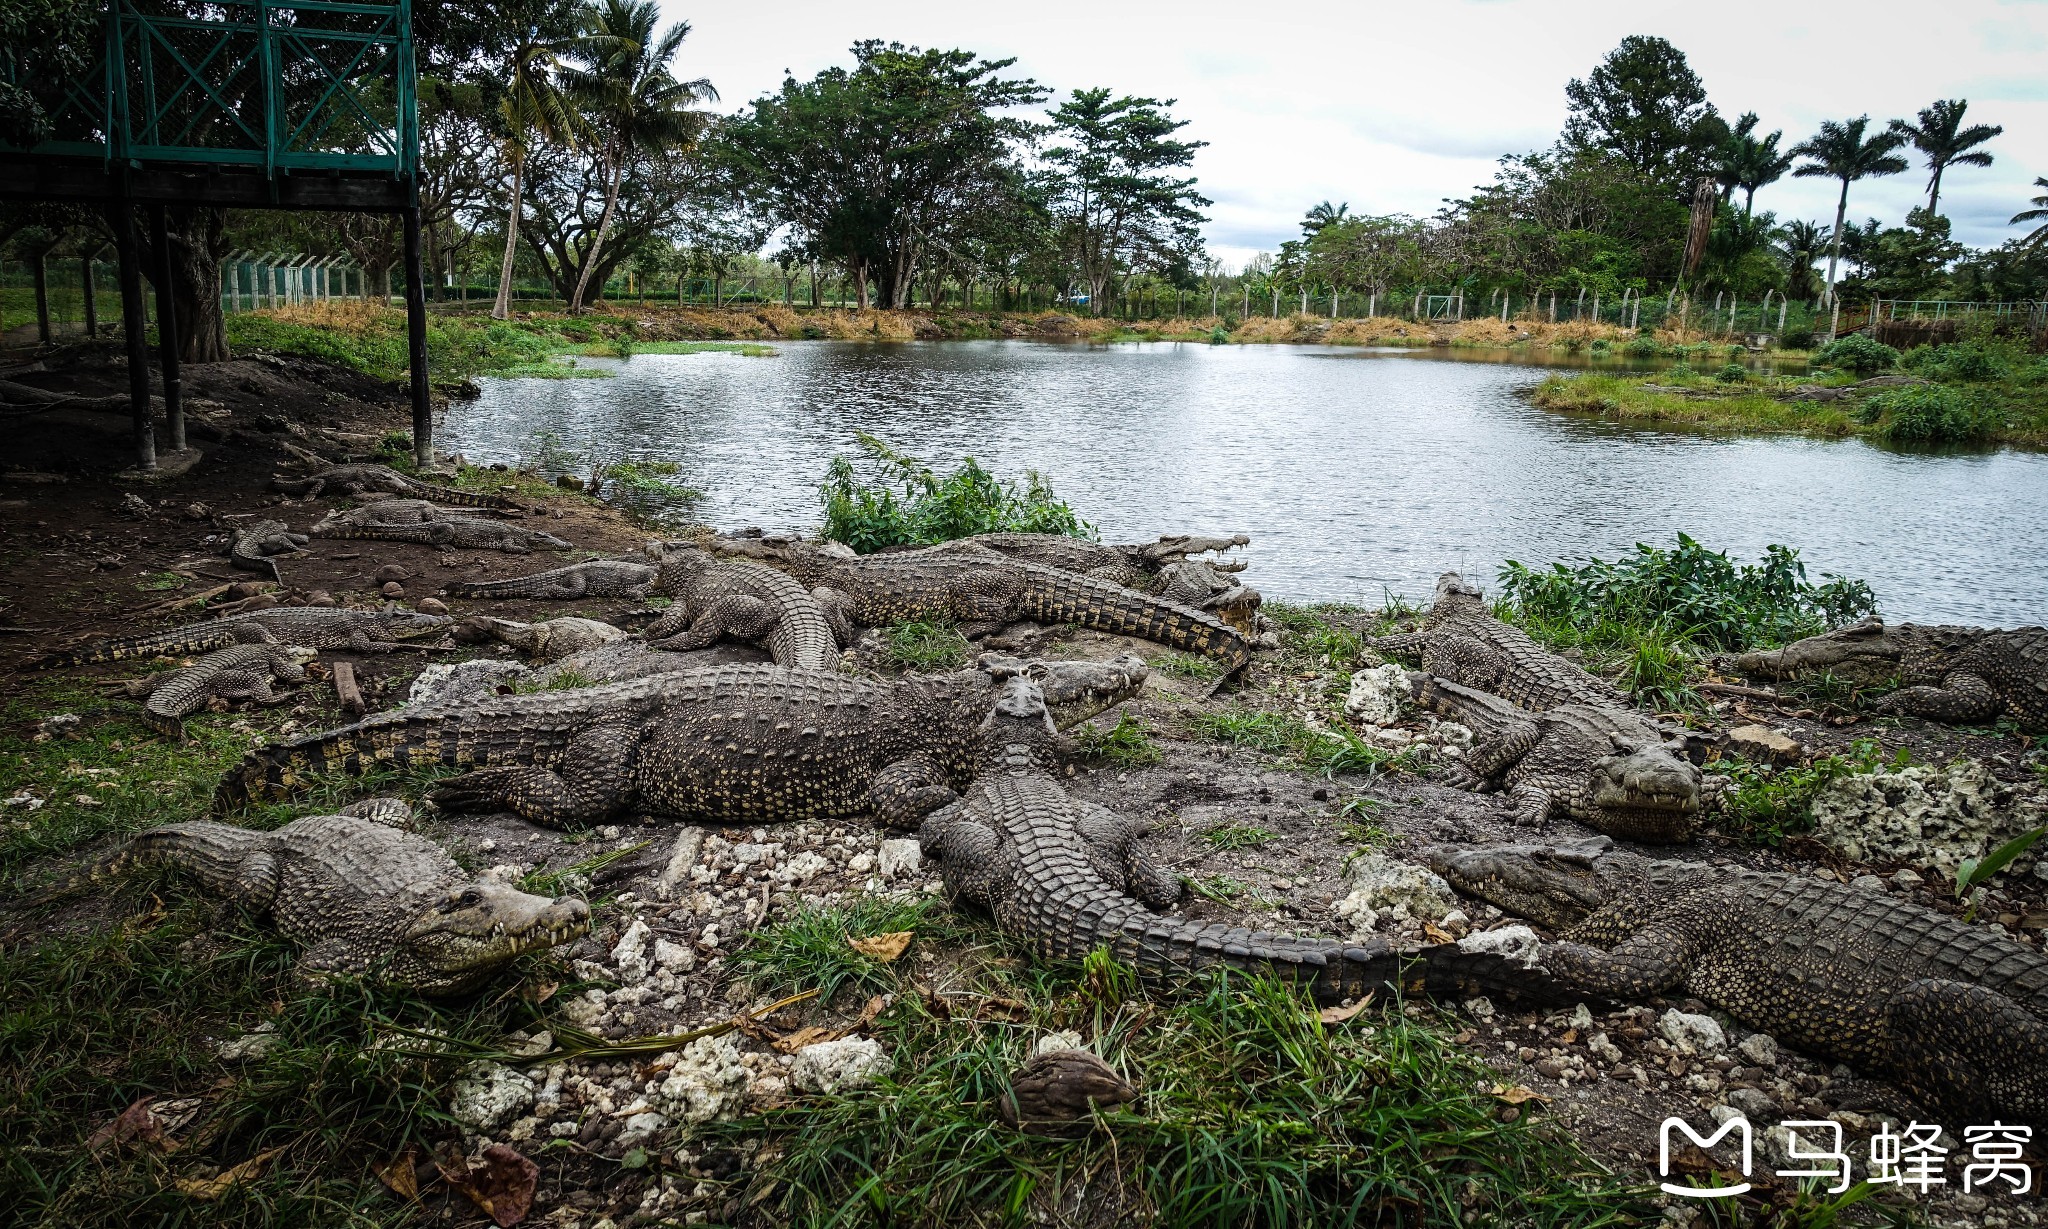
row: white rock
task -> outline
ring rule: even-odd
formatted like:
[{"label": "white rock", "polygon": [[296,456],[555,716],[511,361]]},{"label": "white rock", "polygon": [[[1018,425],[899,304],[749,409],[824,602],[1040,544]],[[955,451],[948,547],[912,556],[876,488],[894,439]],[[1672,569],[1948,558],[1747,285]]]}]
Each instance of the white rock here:
[{"label": "white rock", "polygon": [[1529,926],[1517,924],[1491,930],[1473,932],[1458,941],[1459,949],[1470,952],[1494,952],[1524,967],[1535,967],[1541,941]]},{"label": "white rock", "polygon": [[530,1078],[520,1072],[496,1063],[478,1062],[467,1067],[454,1085],[449,1108],[450,1115],[460,1123],[479,1133],[491,1131],[515,1118],[534,1103],[536,1086]]},{"label": "white rock", "polygon": [[1466,1011],[1476,1019],[1487,1020],[1494,1018],[1497,1010],[1489,998],[1482,996],[1467,1000],[1463,1004]]},{"label": "white rock", "polygon": [[747,1097],[751,1078],[734,1043],[726,1036],[699,1038],[683,1048],[656,1093],[660,1107],[670,1119],[693,1125],[735,1116]]},{"label": "white rock", "polygon": [[281,1042],[273,1022],[265,1022],[258,1025],[247,1034],[221,1043],[215,1048],[218,1059],[229,1062],[250,1061],[262,1058]]},{"label": "white rock", "polygon": [[1390,663],[1352,674],[1345,702],[1345,713],[1364,724],[1371,726],[1386,726],[1400,719],[1403,707],[1410,699],[1411,693],[1405,668],[1397,664]]},{"label": "white rock", "polygon": [[[2048,796],[2037,788],[2000,783],[1981,762],[1962,759],[1945,767],[1911,766],[1892,771],[1839,776],[1822,789],[1812,804],[1816,839],[1858,862],[1902,862],[1934,871],[1944,880],[1953,880],[1960,861],[1981,856],[2034,827],[2048,823]],[[2047,850],[2038,844],[2014,861],[2011,869],[2048,876]]]},{"label": "white rock", "polygon": [[697,863],[705,841],[705,829],[694,826],[685,826],[680,831],[672,848],[669,860],[656,879],[655,892],[662,899],[672,899],[677,887],[690,873]]},{"label": "white rock", "polygon": [[1465,725],[1456,722],[1440,721],[1435,724],[1431,732],[1444,746],[1461,749],[1468,748],[1474,740],[1474,732]]},{"label": "white rock", "polygon": [[878,1042],[869,1038],[854,1037],[812,1044],[797,1051],[790,1073],[791,1083],[803,1090],[826,1094],[834,1094],[868,1085],[893,1071],[893,1064]]},{"label": "white rock", "polygon": [[1352,929],[1349,937],[1354,942],[1364,941],[1376,930],[1379,914],[1368,904],[1369,894],[1361,889],[1352,892],[1334,906],[1334,911],[1338,917],[1350,923]]},{"label": "white rock", "polygon": [[919,841],[913,838],[883,840],[880,844],[878,854],[878,867],[880,874],[886,878],[894,878],[915,874],[920,870],[922,862],[922,853]]},{"label": "white rock", "polygon": [[874,869],[876,862],[875,857],[871,854],[863,852],[856,855],[848,861],[848,870],[858,874],[864,874]]},{"label": "white rock", "polygon": [[1659,1020],[1659,1028],[1664,1037],[1684,1053],[1715,1054],[1726,1049],[1726,1035],[1720,1024],[1711,1017],[1686,1013],[1671,1008]]},{"label": "white rock", "polygon": [[631,984],[644,980],[648,972],[647,949],[651,932],[644,920],[635,917],[610,953],[612,963],[619,971],[621,978]]},{"label": "white rock", "polygon": [[656,938],[653,945],[653,958],[656,965],[671,972],[687,972],[693,969],[696,963],[695,953],[689,946],[672,942],[665,938]]},{"label": "white rock", "polygon": [[1078,1032],[1070,1031],[1054,1031],[1043,1036],[1034,1044],[1033,1057],[1056,1051],[1082,1049],[1082,1038]]},{"label": "white rock", "polygon": [[1776,1066],[1779,1056],[1779,1047],[1773,1036],[1763,1033],[1755,1033],[1743,1039],[1736,1048],[1739,1055],[1755,1066],[1768,1068]]},{"label": "white rock", "polygon": [[1591,1028],[1594,1023],[1594,1018],[1588,1005],[1582,1002],[1576,1004],[1569,1018],[1568,1023],[1570,1027],[1581,1030]]},{"label": "white rock", "polygon": [[1612,1041],[1605,1032],[1597,1032],[1586,1038],[1586,1046],[1589,1052],[1611,1064],[1620,1064],[1623,1060],[1624,1054]]},{"label": "white rock", "polygon": [[615,1141],[616,1146],[629,1149],[641,1145],[667,1124],[667,1118],[659,1112],[651,1110],[632,1115],[626,1119],[620,1134]]},{"label": "white rock", "polygon": [[1353,862],[1345,876],[1356,894],[1363,893],[1363,905],[1377,911],[1390,912],[1396,917],[1433,921],[1441,920],[1455,908],[1453,894],[1447,882],[1424,866],[1394,860],[1377,853],[1368,853]]}]

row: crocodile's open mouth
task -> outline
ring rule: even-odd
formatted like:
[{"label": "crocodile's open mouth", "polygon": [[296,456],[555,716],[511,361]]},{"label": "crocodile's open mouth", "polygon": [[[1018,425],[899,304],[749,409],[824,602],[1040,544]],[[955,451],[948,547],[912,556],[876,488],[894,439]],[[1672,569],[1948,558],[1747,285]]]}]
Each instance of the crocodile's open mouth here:
[{"label": "crocodile's open mouth", "polygon": [[590,910],[586,902],[575,898],[551,898],[532,895],[504,885],[483,883],[468,886],[440,901],[416,922],[407,938],[416,955],[429,966],[444,970],[462,970],[500,963],[520,955],[571,941],[589,932]]}]

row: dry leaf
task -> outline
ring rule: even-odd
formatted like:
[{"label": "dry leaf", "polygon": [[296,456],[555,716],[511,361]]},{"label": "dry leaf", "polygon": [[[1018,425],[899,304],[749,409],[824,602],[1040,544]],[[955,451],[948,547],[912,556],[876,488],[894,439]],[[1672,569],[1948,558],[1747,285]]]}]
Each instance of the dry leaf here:
[{"label": "dry leaf", "polygon": [[1531,1100],[1549,1103],[1553,1098],[1523,1086],[1516,1085],[1494,1084],[1491,1089],[1491,1095],[1510,1104],[1520,1105]]},{"label": "dry leaf", "polygon": [[1453,936],[1431,922],[1425,921],[1423,925],[1424,934],[1433,942],[1440,943],[1450,943],[1455,942]]},{"label": "dry leaf", "polygon": [[806,1046],[826,1041],[836,1040],[845,1035],[845,1031],[812,1026],[806,1026],[782,1037],[773,1039],[770,1043],[772,1047],[784,1053],[793,1054]]},{"label": "dry leaf", "polygon": [[978,1006],[976,1014],[978,1018],[999,1018],[1014,1021],[1023,1021],[1030,1018],[1031,1010],[1028,1004],[1014,999],[995,997],[991,997],[982,1000]]},{"label": "dry leaf", "polygon": [[267,1163],[286,1149],[281,1146],[261,1153],[224,1171],[215,1177],[202,1179],[181,1178],[176,1180],[176,1190],[192,1199],[206,1201],[217,1199],[242,1183],[256,1178]]},{"label": "dry leaf", "polygon": [[372,1164],[372,1171],[383,1184],[402,1199],[409,1201],[415,1199],[418,1193],[418,1182],[416,1170],[417,1150],[409,1148],[386,1164]]},{"label": "dry leaf", "polygon": [[539,982],[529,981],[521,984],[519,988],[519,997],[524,1001],[536,1005],[545,1004],[559,991],[560,983],[553,981]]},{"label": "dry leaf", "polygon": [[530,1213],[539,1175],[538,1165],[520,1153],[502,1144],[493,1144],[484,1149],[477,1164],[468,1163],[458,1154],[448,1157],[436,1156],[436,1165],[445,1180],[479,1207],[502,1229],[521,1223]]},{"label": "dry leaf", "polygon": [[1322,1008],[1319,1012],[1319,1018],[1323,1024],[1333,1024],[1342,1023],[1356,1017],[1370,1005],[1370,997],[1361,997],[1349,1006],[1334,1006]]},{"label": "dry leaf", "polygon": [[911,931],[902,931],[849,940],[850,946],[857,952],[881,963],[893,962],[903,954],[915,933]]},{"label": "dry leaf", "polygon": [[162,1140],[161,1123],[150,1107],[153,1097],[145,1096],[132,1104],[118,1116],[94,1132],[87,1142],[88,1149],[95,1150],[108,1145],[118,1146],[133,1141],[155,1144]]}]

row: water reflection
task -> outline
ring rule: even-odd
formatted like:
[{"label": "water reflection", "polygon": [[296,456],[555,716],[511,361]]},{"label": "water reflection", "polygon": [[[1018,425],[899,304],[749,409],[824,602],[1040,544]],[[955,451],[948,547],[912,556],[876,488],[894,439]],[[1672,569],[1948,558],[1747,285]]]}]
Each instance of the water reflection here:
[{"label": "water reflection", "polygon": [[681,461],[688,482],[708,492],[701,516],[716,525],[814,526],[825,460],[864,430],[935,463],[971,453],[1001,474],[1036,466],[1109,539],[1174,531],[1245,531],[1252,535],[1250,580],[1275,597],[1377,602],[1385,589],[1421,597],[1444,567],[1489,579],[1503,558],[1538,561],[1625,551],[1636,541],[1669,542],[1679,530],[1749,558],[1773,541],[1799,546],[1810,567],[1868,579],[1893,617],[2015,624],[2048,619],[2048,455],[2008,451],[1976,455],[1907,455],[1849,442],[1653,430],[1538,411],[1516,395],[1543,375],[1528,363],[1479,362],[1469,353],[1184,344],[1082,346],[1024,342],[869,344],[781,342],[773,359],[711,354],[593,360],[619,373],[607,381],[487,381],[483,398],[450,409],[442,438],[475,461],[516,461],[543,430],[590,454]]}]

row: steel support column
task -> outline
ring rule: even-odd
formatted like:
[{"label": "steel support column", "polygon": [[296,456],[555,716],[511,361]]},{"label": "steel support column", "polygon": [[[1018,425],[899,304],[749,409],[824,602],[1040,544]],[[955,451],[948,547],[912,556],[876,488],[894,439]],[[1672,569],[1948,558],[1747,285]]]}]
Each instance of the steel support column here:
[{"label": "steel support column", "polygon": [[131,207],[125,202],[118,201],[108,206],[109,220],[116,242],[124,337],[127,352],[128,374],[138,469],[152,472],[157,466],[150,398],[145,310],[138,247]]},{"label": "steel support column", "polygon": [[416,201],[403,212],[408,352],[413,420],[413,442],[415,465],[421,469],[431,468],[435,460],[432,438],[432,422],[427,365],[424,274],[421,258],[421,213]]},{"label": "steel support column", "polygon": [[159,338],[159,358],[166,410],[169,447],[175,453],[186,449],[185,419],[182,406],[180,362],[175,304],[171,286],[173,263],[169,244],[166,211],[164,204],[158,203],[150,205],[151,239],[157,256],[155,277]]}]

